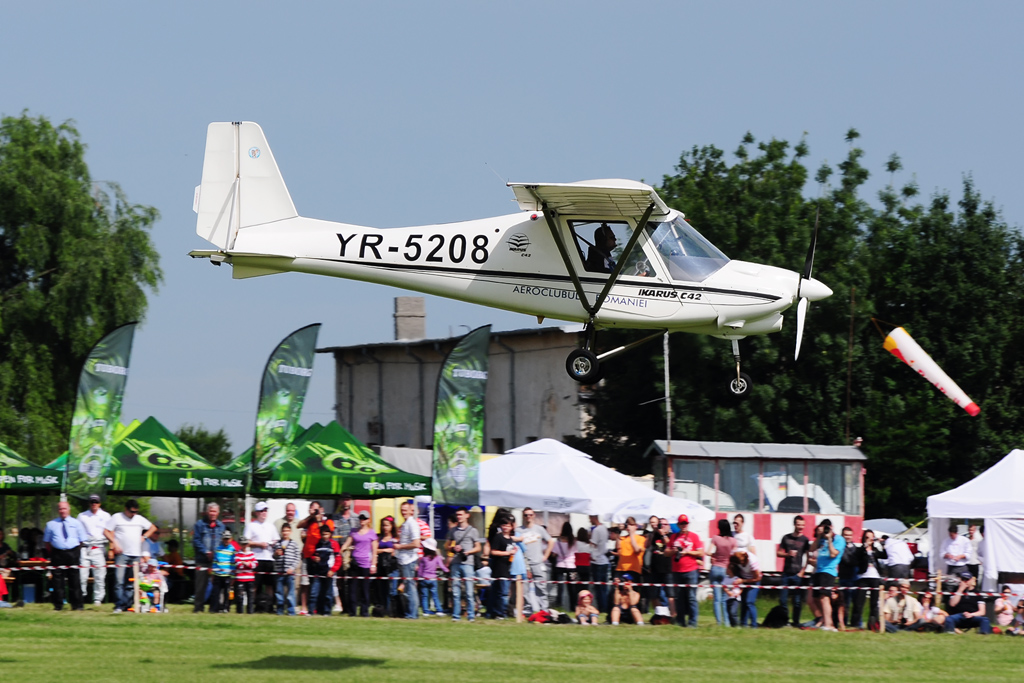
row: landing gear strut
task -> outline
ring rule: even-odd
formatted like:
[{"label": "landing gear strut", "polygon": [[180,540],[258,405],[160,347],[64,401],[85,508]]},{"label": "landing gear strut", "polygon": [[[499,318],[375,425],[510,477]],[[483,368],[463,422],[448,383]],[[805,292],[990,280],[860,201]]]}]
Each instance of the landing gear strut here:
[{"label": "landing gear strut", "polygon": [[594,384],[602,378],[601,363],[624,353],[651,340],[662,337],[668,330],[663,330],[629,343],[604,352],[597,356],[590,350],[593,346],[595,329],[592,323],[587,325],[584,331],[586,338],[583,349],[574,349],[569,355],[566,361],[566,370],[572,379],[583,384]]},{"label": "landing gear strut", "polygon": [[729,383],[729,390],[734,396],[742,398],[748,394],[752,385],[752,380],[748,374],[741,372],[741,358],[737,339],[732,339],[732,349],[736,364],[736,376]]}]

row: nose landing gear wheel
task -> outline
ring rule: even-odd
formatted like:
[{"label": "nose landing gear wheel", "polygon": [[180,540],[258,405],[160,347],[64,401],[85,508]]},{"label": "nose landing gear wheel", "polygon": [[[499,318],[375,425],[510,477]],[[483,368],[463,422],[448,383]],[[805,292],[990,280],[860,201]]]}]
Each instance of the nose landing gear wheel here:
[{"label": "nose landing gear wheel", "polygon": [[752,381],[749,375],[741,372],[738,377],[734,377],[729,384],[729,390],[735,397],[745,397],[749,392],[752,385]]},{"label": "nose landing gear wheel", "polygon": [[566,371],[573,380],[582,384],[592,384],[599,380],[600,376],[600,371],[599,362],[595,354],[585,349],[576,349],[569,354],[566,360]]}]

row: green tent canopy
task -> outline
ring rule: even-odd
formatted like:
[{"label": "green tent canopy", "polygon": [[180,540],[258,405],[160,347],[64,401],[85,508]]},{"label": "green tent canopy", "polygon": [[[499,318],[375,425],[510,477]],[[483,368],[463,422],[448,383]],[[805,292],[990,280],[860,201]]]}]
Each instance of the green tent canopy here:
[{"label": "green tent canopy", "polygon": [[[134,422],[116,435],[112,457],[107,470],[106,489],[107,493],[188,497],[237,495],[245,492],[245,478],[242,473],[214,467],[182,442],[153,416],[142,422]],[[66,462],[66,452],[46,467],[53,469],[63,468]]]},{"label": "green tent canopy", "polygon": [[405,472],[388,464],[336,422],[332,421],[325,426],[314,425],[298,436],[289,449],[289,457],[272,471],[255,473],[252,492],[257,495],[326,497],[347,493],[358,498],[398,497],[426,494],[430,493],[430,478]]},{"label": "green tent canopy", "polygon": [[13,495],[60,492],[62,486],[63,473],[30,463],[4,444],[0,442],[0,493],[7,495]]},{"label": "green tent canopy", "polygon": [[[255,447],[251,446],[226,464],[225,469],[236,472],[247,473],[251,467]],[[298,434],[288,448],[292,450],[301,446],[312,437],[319,433],[324,427],[319,423],[315,423]]]}]

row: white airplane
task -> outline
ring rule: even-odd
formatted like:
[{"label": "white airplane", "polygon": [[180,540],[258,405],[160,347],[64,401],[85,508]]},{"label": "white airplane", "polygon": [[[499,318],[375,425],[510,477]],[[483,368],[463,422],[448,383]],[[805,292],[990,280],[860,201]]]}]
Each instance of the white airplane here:
[{"label": "white airplane", "polygon": [[[306,218],[298,215],[261,127],[252,121],[209,124],[202,179],[194,194],[198,234],[218,248],[190,252],[190,256],[232,265],[234,279],[294,271],[373,282],[537,316],[585,323],[585,346],[570,353],[565,364],[571,378],[586,385],[599,380],[601,362],[668,331],[705,334],[732,341],[737,373],[728,386],[739,397],[750,390],[751,379],[741,371],[738,339],[782,330],[783,312],[798,302],[797,356],[809,302],[831,296],[831,289],[811,277],[817,226],[802,274],[780,268],[729,259],[688,223],[682,213],[667,206],[652,187],[640,182],[617,179],[561,184],[509,183],[521,211],[509,215],[457,223],[383,229]],[[612,327],[653,330],[649,337],[598,355],[593,352],[595,330]]]}]

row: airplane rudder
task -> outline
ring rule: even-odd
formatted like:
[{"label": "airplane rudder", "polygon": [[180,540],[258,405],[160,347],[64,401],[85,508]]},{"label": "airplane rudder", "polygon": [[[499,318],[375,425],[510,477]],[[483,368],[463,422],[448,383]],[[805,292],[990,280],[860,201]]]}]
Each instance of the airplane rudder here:
[{"label": "airplane rudder", "polygon": [[239,175],[244,193],[241,203],[241,228],[297,217],[297,213],[283,178],[261,126],[254,122],[242,122],[239,126]]}]

